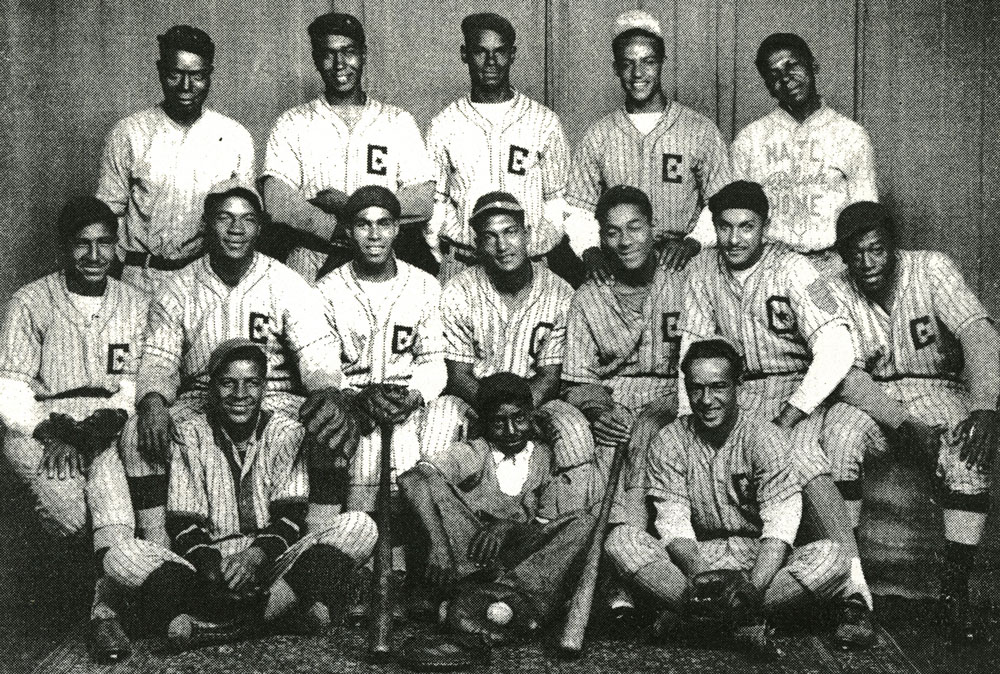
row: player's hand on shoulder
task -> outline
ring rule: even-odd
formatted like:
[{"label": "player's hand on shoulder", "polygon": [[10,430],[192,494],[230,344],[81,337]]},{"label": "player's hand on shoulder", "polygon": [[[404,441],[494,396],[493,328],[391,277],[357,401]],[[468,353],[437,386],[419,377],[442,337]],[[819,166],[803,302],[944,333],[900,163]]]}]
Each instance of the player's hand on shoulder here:
[{"label": "player's hand on shoulder", "polygon": [[152,461],[159,463],[165,463],[170,455],[170,443],[177,438],[177,432],[165,401],[159,394],[151,393],[144,396],[137,407],[137,448],[141,455]]},{"label": "player's hand on shoulder", "polygon": [[995,410],[975,410],[953,430],[951,441],[959,446],[959,459],[965,463],[968,468],[980,468],[987,469],[992,461],[997,443],[1000,439],[1000,414]]},{"label": "player's hand on shoulder", "polygon": [[602,250],[597,247],[592,247],[584,251],[582,258],[588,279],[600,284],[611,284],[614,279],[610,266],[606,257]]},{"label": "player's hand on shoulder", "polygon": [[663,239],[658,245],[658,262],[665,269],[673,271],[680,271],[684,269],[693,257],[701,251],[701,244],[691,237],[685,237],[681,239]]},{"label": "player's hand on shoulder", "polygon": [[57,479],[62,480],[71,479],[78,475],[86,476],[87,465],[85,455],[74,446],[57,438],[46,438],[42,440],[43,454],[38,467],[38,474],[43,475],[49,479]]},{"label": "player's hand on shoulder", "polygon": [[266,558],[262,548],[251,546],[244,550],[224,558],[221,564],[222,575],[229,589],[235,592],[243,592],[251,589],[259,585],[260,574]]}]

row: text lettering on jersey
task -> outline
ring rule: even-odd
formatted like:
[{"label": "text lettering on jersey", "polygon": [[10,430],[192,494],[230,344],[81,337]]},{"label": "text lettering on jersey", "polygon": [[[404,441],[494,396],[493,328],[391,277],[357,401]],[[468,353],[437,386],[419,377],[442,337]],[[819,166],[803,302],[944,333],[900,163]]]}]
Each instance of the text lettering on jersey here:
[{"label": "text lettering on jersey", "polygon": [[554,324],[549,322],[539,322],[532,331],[529,348],[529,355],[535,361],[537,361],[546,340],[554,328]]},{"label": "text lettering on jersey", "polygon": [[414,329],[409,326],[395,325],[393,329],[392,349],[392,353],[397,354],[403,354],[412,349],[414,338]]},{"label": "text lettering on jersey", "polygon": [[367,172],[370,174],[383,176],[387,174],[386,158],[388,153],[388,146],[368,144],[367,149]]},{"label": "text lettering on jersey", "polygon": [[528,149],[512,144],[509,151],[508,168],[508,172],[515,175],[526,175],[526,168],[525,164],[530,152]]},{"label": "text lettering on jersey", "polygon": [[758,505],[757,498],[757,485],[750,475],[743,473],[732,475],[732,482],[738,505],[751,508]]},{"label": "text lettering on jersey", "polygon": [[683,156],[676,154],[664,153],[663,157],[662,172],[662,178],[664,182],[679,184],[683,181],[680,170],[683,160]]},{"label": "text lettering on jersey", "polygon": [[679,312],[665,312],[662,316],[662,326],[663,342],[679,344],[681,340],[679,328]]},{"label": "text lettering on jersey", "polygon": [[794,334],[797,329],[797,322],[789,298],[784,296],[772,296],[767,299],[766,305],[767,309],[769,329],[776,334],[781,335],[787,335]]},{"label": "text lettering on jersey", "polygon": [[249,316],[249,333],[248,338],[257,343],[266,344],[268,340],[268,329],[271,319],[268,315],[255,312],[251,312]]},{"label": "text lettering on jersey", "polygon": [[107,373],[118,375],[124,373],[130,350],[130,344],[109,344],[108,348],[107,363]]},{"label": "text lettering on jersey", "polygon": [[936,341],[936,335],[931,327],[932,322],[930,316],[924,316],[910,320],[910,334],[916,351],[930,345]]}]

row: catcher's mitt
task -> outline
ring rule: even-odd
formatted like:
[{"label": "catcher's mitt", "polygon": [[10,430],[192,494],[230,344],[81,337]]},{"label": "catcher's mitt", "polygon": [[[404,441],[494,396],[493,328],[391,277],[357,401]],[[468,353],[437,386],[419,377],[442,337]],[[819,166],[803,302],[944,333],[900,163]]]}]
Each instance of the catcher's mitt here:
[{"label": "catcher's mitt", "polygon": [[733,627],[752,623],[758,617],[763,594],[750,582],[749,576],[745,571],[739,570],[720,569],[702,572],[694,576],[686,605],[686,617],[696,622],[711,623]]},{"label": "catcher's mitt", "polygon": [[119,436],[128,418],[127,413],[121,409],[102,408],[95,411],[83,421],[77,422],[70,415],[53,413],[37,427],[34,434],[36,438],[53,438],[75,447],[86,455],[92,457],[102,450],[110,446]]},{"label": "catcher's mitt", "polygon": [[407,640],[402,646],[399,657],[400,664],[412,670],[438,672],[462,670],[489,663],[491,651],[488,643],[478,635],[462,634],[418,634]]},{"label": "catcher's mitt", "polygon": [[446,622],[448,627],[456,632],[478,635],[491,644],[499,644],[526,637],[539,628],[538,617],[529,597],[516,588],[503,583],[492,582],[474,585],[460,583],[448,604]]}]

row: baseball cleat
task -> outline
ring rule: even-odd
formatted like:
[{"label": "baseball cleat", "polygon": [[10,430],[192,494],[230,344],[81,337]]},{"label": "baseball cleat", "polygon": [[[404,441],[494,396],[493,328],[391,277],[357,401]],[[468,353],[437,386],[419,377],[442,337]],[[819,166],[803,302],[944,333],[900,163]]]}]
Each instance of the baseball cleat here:
[{"label": "baseball cleat", "polygon": [[839,602],[837,606],[837,626],[833,636],[834,645],[844,650],[864,650],[874,645],[877,639],[876,633],[872,620],[872,613],[863,597],[859,594],[855,593]]},{"label": "baseball cleat", "polygon": [[132,650],[131,643],[117,618],[93,618],[89,624],[89,634],[88,645],[91,659],[98,664],[113,664],[124,661],[131,655]]}]

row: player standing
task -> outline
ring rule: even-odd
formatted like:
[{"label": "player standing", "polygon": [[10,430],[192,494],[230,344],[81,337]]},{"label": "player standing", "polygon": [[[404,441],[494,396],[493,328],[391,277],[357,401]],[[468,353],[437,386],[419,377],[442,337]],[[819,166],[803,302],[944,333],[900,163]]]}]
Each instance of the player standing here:
[{"label": "player standing", "polygon": [[130,651],[130,644],[116,617],[114,601],[103,578],[101,560],[108,547],[130,534],[134,521],[127,485],[115,449],[108,444],[95,449],[53,432],[50,414],[63,414],[81,422],[99,409],[120,409],[132,415],[135,401],[135,369],[148,302],[145,293],[108,277],[115,255],[119,220],[104,203],[93,197],[68,201],[57,220],[59,242],[64,254],[64,269],[29,284],[15,292],[7,308],[0,338],[0,417],[5,427],[3,450],[9,464],[35,495],[35,508],[47,530],[69,536],[85,529],[90,506],[98,580],[91,614],[90,653],[99,663],[123,659]]},{"label": "player standing", "polygon": [[437,193],[428,241],[441,260],[440,280],[444,283],[467,266],[475,264],[475,238],[470,222],[477,197],[499,189],[513,194],[523,206],[529,235],[528,251],[534,260],[545,260],[551,269],[575,286],[583,280],[580,265],[565,237],[563,223],[565,207],[564,194],[569,153],[559,118],[553,111],[511,88],[510,70],[516,54],[515,30],[507,19],[490,12],[466,16],[461,25],[464,41],[461,50],[462,61],[468,65],[472,93],[450,105],[432,120],[428,131],[428,148],[436,167]]},{"label": "player standing", "polygon": [[[997,406],[1000,393],[1000,337],[980,302],[968,287],[955,263],[942,252],[902,250],[898,247],[895,226],[886,208],[874,202],[859,202],[844,208],[837,221],[837,246],[846,264],[845,293],[865,372],[853,370],[844,387],[844,398],[868,412],[895,440],[905,437],[902,447],[909,452],[922,450],[936,460],[938,477],[943,484],[939,501],[944,509],[945,562],[941,580],[941,595],[955,638],[967,641],[976,637],[976,612],[970,608],[968,579],[984,529],[989,503],[989,470],[1000,434]],[[856,522],[861,506],[861,482],[864,457],[860,443],[834,446],[856,450],[851,455],[831,456],[834,476]],[[862,433],[863,427],[828,427],[831,434]],[[868,451],[886,451],[885,437],[879,434],[878,442]]]},{"label": "player standing", "polygon": [[96,196],[107,204],[121,219],[123,231],[119,246],[125,264],[121,279],[151,293],[170,273],[179,270],[202,254],[204,228],[201,217],[202,202],[211,186],[228,179],[239,179],[251,184],[254,178],[254,148],[248,131],[236,121],[204,107],[210,87],[216,46],[205,32],[191,26],[178,25],[158,37],[160,59],[156,62],[164,98],[161,104],[136,113],[119,122],[108,135],[101,160],[100,180]]},{"label": "player standing", "polygon": [[[412,115],[404,110],[372,99],[361,87],[367,51],[364,29],[359,20],[350,14],[330,13],[318,17],[308,28],[314,63],[326,87],[323,96],[285,112],[275,123],[268,140],[261,180],[265,206],[275,219],[327,242],[334,236],[342,240],[345,235],[340,210],[350,193],[365,185],[378,184],[397,193],[404,223],[426,222],[432,213],[434,171],[421,135]],[[316,281],[327,257],[325,253],[299,246],[290,253],[286,263],[311,283]],[[423,267],[432,261],[421,236],[408,236],[397,245],[397,255]],[[331,254],[328,267],[332,269],[352,259],[348,245]]]},{"label": "player standing", "polygon": [[[741,407],[790,431],[794,461],[802,479],[803,493],[820,537],[834,539],[852,559],[852,596],[842,603],[836,642],[846,647],[863,647],[871,644],[876,636],[869,617],[870,595],[862,573],[860,558],[844,502],[832,479],[828,454],[835,455],[844,450],[822,445],[824,424],[864,424],[864,415],[849,405],[824,403],[854,365],[855,346],[839,299],[828,283],[805,257],[780,244],[764,242],[769,216],[768,198],[759,184],[739,180],[721,189],[709,201],[718,240],[716,252],[698,256],[689,268],[685,297],[681,354],[692,341],[722,336],[742,352],[745,361],[744,384],[740,387]],[[854,442],[854,436],[826,438],[836,442]]]},{"label": "player standing", "polygon": [[555,398],[558,394],[566,331],[566,315],[573,295],[570,286],[546,267],[529,261],[526,214],[514,196],[501,191],[484,195],[476,202],[471,221],[476,237],[477,254],[482,263],[460,273],[443,290],[441,303],[448,377],[445,394],[429,405],[423,438],[425,456],[432,457],[451,446],[467,430],[471,406],[475,402],[481,379],[497,372],[510,372],[528,379],[533,398],[547,431],[551,431],[556,461],[565,491],[561,512],[573,511],[600,499],[595,481],[593,437],[586,419],[579,410]]},{"label": "player standing", "polygon": [[861,200],[878,201],[872,146],[868,135],[861,126],[826,105],[817,90],[816,77],[819,67],[807,43],[798,35],[779,33],[768,37],[760,44],[755,63],[768,91],[779,104],[774,111],[744,128],[735,138],[731,151],[734,178],[762,183],[768,195],[772,211],[771,223],[766,235],[770,240],[784,242],[798,252],[805,253],[822,273],[831,274],[843,268],[834,247],[837,214],[848,204]]}]

